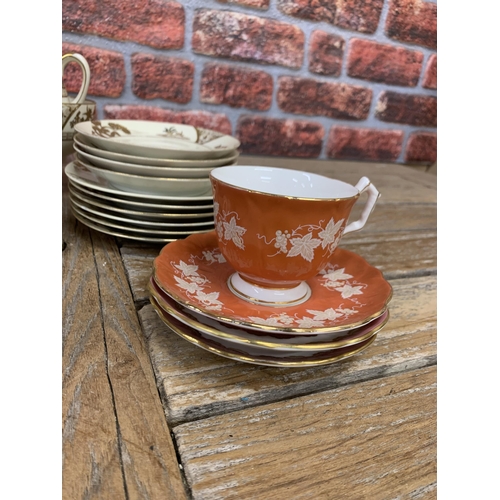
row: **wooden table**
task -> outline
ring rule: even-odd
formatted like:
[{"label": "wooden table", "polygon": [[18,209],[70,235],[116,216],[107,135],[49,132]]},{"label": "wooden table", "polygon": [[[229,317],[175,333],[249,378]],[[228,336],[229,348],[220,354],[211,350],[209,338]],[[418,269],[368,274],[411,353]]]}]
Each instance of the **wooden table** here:
[{"label": "wooden table", "polygon": [[255,366],[223,358],[198,348],[169,331],[150,306],[146,287],[153,261],[162,246],[129,242],[93,231],[75,220],[68,209],[66,180],[63,184],[63,496],[64,500],[90,499],[236,499],[240,500],[303,499],[436,499],[436,176],[404,166],[243,157],[239,163],[273,165],[317,172],[354,184],[366,174],[383,194],[363,231],[346,235],[340,245],[356,252],[382,271],[393,287],[390,321],[367,350],[353,357],[330,365],[298,369]]}]

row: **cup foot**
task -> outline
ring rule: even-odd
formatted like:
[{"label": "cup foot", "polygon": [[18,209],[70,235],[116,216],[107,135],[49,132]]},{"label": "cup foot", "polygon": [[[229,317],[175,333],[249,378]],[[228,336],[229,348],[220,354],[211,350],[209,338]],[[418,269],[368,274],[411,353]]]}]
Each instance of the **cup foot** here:
[{"label": "cup foot", "polygon": [[306,282],[302,282],[298,285],[292,288],[287,289],[283,288],[273,288],[261,287],[250,283],[241,278],[238,273],[233,273],[227,280],[228,287],[233,294],[242,299],[253,304],[258,305],[274,307],[287,307],[301,304],[307,301],[311,295],[311,290],[309,286]]}]

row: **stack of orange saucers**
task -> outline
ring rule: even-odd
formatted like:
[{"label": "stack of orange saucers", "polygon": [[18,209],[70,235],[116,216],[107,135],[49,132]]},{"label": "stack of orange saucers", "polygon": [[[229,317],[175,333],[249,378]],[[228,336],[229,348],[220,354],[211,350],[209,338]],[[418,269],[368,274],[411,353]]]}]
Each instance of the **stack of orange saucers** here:
[{"label": "stack of orange saucers", "polygon": [[246,301],[234,295],[227,286],[227,280],[234,271],[220,252],[215,231],[197,234],[164,246],[154,262],[153,271],[149,284],[150,300],[162,321],[174,332],[190,342],[220,356],[258,365],[289,367],[304,367],[329,364],[354,355],[368,348],[389,319],[388,305],[392,295],[392,289],[379,270],[369,264],[360,256],[348,250],[337,248],[326,268],[307,282],[311,290],[311,296],[305,303],[289,307],[268,307]]}]

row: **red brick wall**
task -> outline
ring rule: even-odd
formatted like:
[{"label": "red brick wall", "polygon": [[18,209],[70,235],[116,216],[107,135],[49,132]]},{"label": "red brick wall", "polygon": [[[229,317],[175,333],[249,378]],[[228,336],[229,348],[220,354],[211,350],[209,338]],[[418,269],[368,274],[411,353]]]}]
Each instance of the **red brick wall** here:
[{"label": "red brick wall", "polygon": [[[140,0],[133,2],[118,0],[62,0],[63,53],[79,52],[87,58],[92,72],[89,97],[98,102],[98,117],[182,122],[219,130],[240,138],[242,152],[267,155],[430,164],[435,161],[437,144],[437,67],[436,44],[437,4],[431,1],[415,0],[330,0],[324,3],[313,0],[221,0],[197,1]],[[74,93],[80,85],[79,68],[69,65],[63,77],[67,90]]]}]

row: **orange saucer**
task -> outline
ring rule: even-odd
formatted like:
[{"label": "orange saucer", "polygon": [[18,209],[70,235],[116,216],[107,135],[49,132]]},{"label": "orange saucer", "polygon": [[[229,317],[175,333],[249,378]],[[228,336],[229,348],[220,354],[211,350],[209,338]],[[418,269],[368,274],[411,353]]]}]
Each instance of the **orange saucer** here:
[{"label": "orange saucer", "polygon": [[379,316],[385,311],[392,296],[392,287],[384,278],[381,272],[355,253],[341,248],[337,248],[323,271],[307,282],[311,290],[311,297],[303,304],[287,307],[272,307],[249,303],[235,296],[228,287],[227,281],[235,270],[227,263],[219,250],[215,230],[207,233],[195,234],[165,245],[155,260],[153,273],[155,281],[166,294],[182,305],[198,313],[225,323],[244,326],[262,331],[290,332],[315,334],[324,331],[346,330],[360,326]]}]

